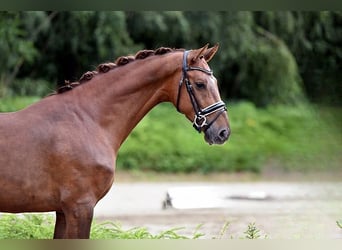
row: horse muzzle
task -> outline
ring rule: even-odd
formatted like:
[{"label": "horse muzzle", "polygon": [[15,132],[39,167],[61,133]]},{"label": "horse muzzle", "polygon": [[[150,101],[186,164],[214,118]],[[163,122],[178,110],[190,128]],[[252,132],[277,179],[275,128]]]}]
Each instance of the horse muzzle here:
[{"label": "horse muzzle", "polygon": [[210,145],[214,144],[218,144],[219,145],[225,143],[228,139],[230,135],[230,128],[227,127],[223,128],[217,129],[213,126],[212,126],[206,130],[205,133],[204,137],[206,142]]}]

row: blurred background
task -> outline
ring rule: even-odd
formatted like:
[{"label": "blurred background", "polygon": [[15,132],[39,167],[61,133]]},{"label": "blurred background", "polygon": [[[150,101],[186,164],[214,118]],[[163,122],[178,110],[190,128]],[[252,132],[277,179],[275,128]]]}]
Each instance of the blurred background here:
[{"label": "blurred background", "polygon": [[[119,219],[124,225],[141,226],[149,225],[153,231],[186,224],[195,229],[199,223],[206,223],[208,238],[220,235],[220,228],[228,221],[236,225],[231,232],[241,232],[249,222],[256,221],[271,238],[341,238],[340,229],[336,225],[337,220],[341,226],[342,130],[342,11],[303,12],[299,11],[258,11],[220,12],[163,11],[63,12],[34,11],[30,12],[0,12],[0,113],[18,110],[46,96],[67,81],[77,81],[84,72],[95,69],[102,62],[113,61],[120,56],[134,53],[141,49],[155,49],[162,46],[178,48],[197,49],[208,43],[212,45],[219,42],[220,48],[210,64],[218,81],[222,97],[227,104],[232,133],[228,142],[222,146],[208,146],[187,120],[169,104],[162,104],[156,107],[138,124],[120,150],[117,165],[116,183],[95,211],[97,218]],[[219,210],[162,211],[162,202],[167,202],[166,194],[171,195],[169,188],[179,188],[179,184],[195,191],[203,207],[203,192],[196,190],[197,186],[209,185],[219,191],[208,191],[207,195],[211,197],[222,192],[224,203]],[[250,200],[260,199],[264,201],[233,201],[229,198]],[[210,204],[210,198],[206,197],[205,204],[209,207],[216,202]],[[196,197],[193,192],[182,201],[189,201],[189,197]],[[249,195],[254,190],[258,192],[256,198]],[[189,189],[181,189],[180,193],[184,195]]]},{"label": "blurred background", "polygon": [[50,93],[66,81],[77,81],[84,72],[92,70],[101,62],[114,61],[116,57],[132,53],[144,48],[153,49],[163,46],[191,49],[200,47],[207,43],[220,43],[220,50],[210,64],[219,82],[222,97],[226,100],[231,121],[232,133],[230,141],[224,147],[208,147],[200,136],[193,131],[190,124],[169,105],[162,105],[153,110],[137,127],[122,148],[118,162],[119,169],[176,173],[246,172],[261,173],[269,171],[341,171],[342,150],[342,15],[340,11],[305,12],[295,11],[227,12],[155,11],[135,12],[125,11],[103,12],[56,12],[35,11],[31,12],[0,12],[0,111],[13,111],[24,107]]}]

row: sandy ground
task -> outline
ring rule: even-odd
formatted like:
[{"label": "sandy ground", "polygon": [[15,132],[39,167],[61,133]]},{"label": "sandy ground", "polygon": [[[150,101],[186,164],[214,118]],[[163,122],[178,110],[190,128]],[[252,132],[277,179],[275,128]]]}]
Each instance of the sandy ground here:
[{"label": "sandy ground", "polygon": [[[171,228],[182,227],[177,233],[191,237],[201,223],[202,225],[198,231],[206,235],[201,238],[239,238],[243,237],[249,223],[254,223],[260,231],[261,238],[276,239],[342,239],[342,231],[335,222],[342,219],[342,182],[336,181],[304,181],[299,182],[295,181],[268,182],[264,181],[222,182],[205,181],[198,182],[194,181],[188,182],[121,182],[115,183],[110,191],[98,204],[95,209],[95,221],[109,220],[121,223],[125,229],[136,227],[146,227],[151,233],[157,233]],[[173,194],[173,201],[177,208],[163,209],[162,205],[168,192]],[[220,233],[225,223],[229,223],[228,227],[224,234]]]}]

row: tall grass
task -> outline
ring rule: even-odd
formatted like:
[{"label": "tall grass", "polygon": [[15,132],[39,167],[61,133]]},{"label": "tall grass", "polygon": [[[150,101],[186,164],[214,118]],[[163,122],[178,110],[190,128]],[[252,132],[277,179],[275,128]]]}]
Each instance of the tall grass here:
[{"label": "tall grass", "polygon": [[338,227],[342,229],[342,219],[337,221],[336,222]]},{"label": "tall grass", "polygon": [[0,220],[0,239],[47,239],[52,238],[53,234],[53,230],[54,220],[53,216],[48,215],[32,214],[17,215],[13,214],[2,214]]},{"label": "tall grass", "polygon": [[[54,216],[45,214],[22,214],[18,215],[12,214],[2,214],[0,217],[0,239],[49,239],[53,238],[54,224]],[[122,225],[117,222],[115,223],[108,221],[101,223],[93,222],[91,230],[90,239],[200,239],[207,235],[200,231],[203,224],[199,224],[192,234],[191,236],[182,234],[178,231],[185,229],[185,227],[171,228],[155,234],[151,233],[144,227],[136,227],[128,229],[124,229]],[[246,231],[245,230],[241,236],[230,236],[231,239],[235,238],[244,239],[257,239],[261,237],[260,230],[256,227],[255,223],[248,223]],[[229,238],[227,230],[230,223],[226,222],[218,236],[212,236],[211,239],[218,239]]]},{"label": "tall grass", "polygon": [[142,227],[136,227],[128,229],[124,229],[120,223],[116,222],[117,223],[109,222],[106,222],[98,224],[94,223],[93,224],[90,238],[93,239],[196,239],[200,238],[205,235],[196,230],[191,237],[177,233],[185,227],[171,228],[156,234],[153,234],[146,229],[148,228]]},{"label": "tall grass", "polygon": [[[0,239],[48,239],[53,238],[54,224],[54,218],[52,215],[32,214],[23,214],[19,215],[11,214],[3,214],[0,219]],[[115,223],[107,221],[108,222],[99,223],[93,222],[90,237],[92,239],[196,239],[202,237],[204,234],[195,231],[191,237],[179,234],[177,231],[185,228],[172,228],[153,235],[145,227],[137,227],[128,229],[124,229],[120,223]]]}]

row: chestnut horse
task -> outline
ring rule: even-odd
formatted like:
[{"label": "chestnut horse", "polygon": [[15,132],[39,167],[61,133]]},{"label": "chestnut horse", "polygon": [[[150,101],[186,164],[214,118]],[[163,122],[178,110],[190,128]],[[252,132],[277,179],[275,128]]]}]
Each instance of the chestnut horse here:
[{"label": "chestnut horse", "polygon": [[192,122],[196,130],[205,134],[205,140],[210,144],[222,144],[229,138],[230,129],[225,105],[221,100],[216,80],[207,63],[214,55],[218,49],[218,44],[210,48],[206,44],[203,48],[187,51],[178,49],[162,48],[155,50],[141,50],[135,56],[121,57],[113,63],[100,64],[95,71],[85,73],[78,82],[68,83],[55,93],[20,111],[0,114],[0,211],[13,213],[28,212],[41,212],[56,211],[56,221],[53,238],[89,238],[94,206],[109,190],[114,180],[116,156],[121,145],[140,120],[155,106],[161,102],[170,102]]}]

